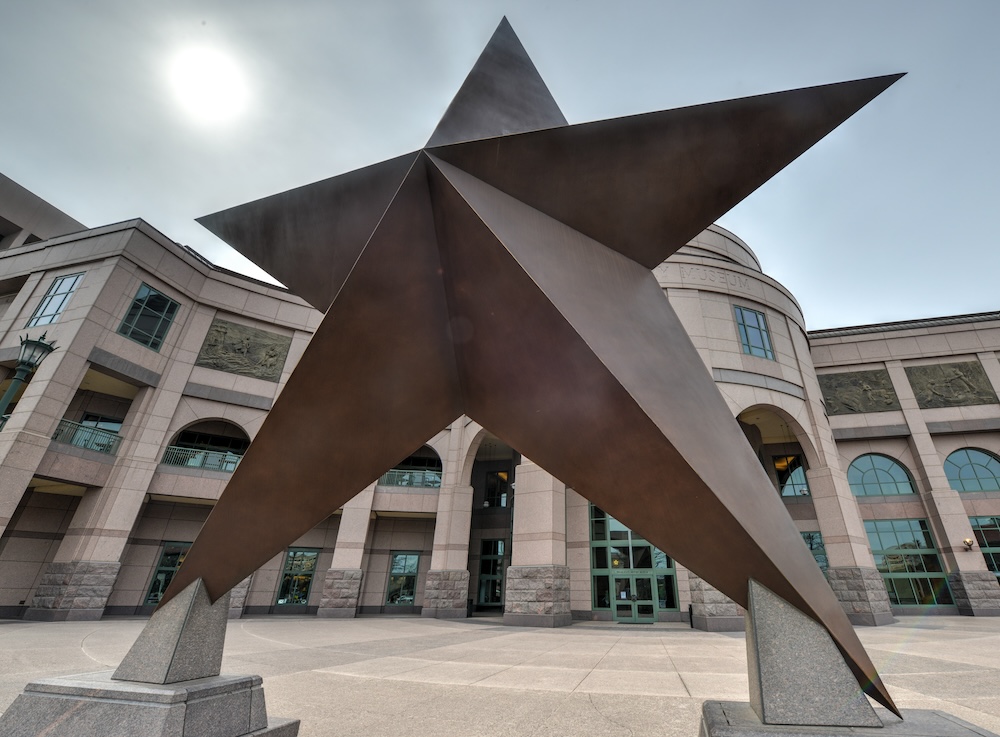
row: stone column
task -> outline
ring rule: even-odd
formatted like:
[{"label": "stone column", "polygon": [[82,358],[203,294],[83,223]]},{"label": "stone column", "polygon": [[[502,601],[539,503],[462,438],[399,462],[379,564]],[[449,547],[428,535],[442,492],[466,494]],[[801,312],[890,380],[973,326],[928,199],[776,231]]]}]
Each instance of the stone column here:
[{"label": "stone column", "polygon": [[372,508],[376,484],[372,484],[344,505],[340,518],[336,542],[330,568],[325,575],[322,597],[316,616],[336,618],[354,618],[357,613],[363,576],[362,563],[372,517]]},{"label": "stone column", "polygon": [[[914,470],[920,481],[920,492],[932,531],[946,571],[953,598],[961,615],[1000,616],[1000,587],[994,574],[990,572],[980,550],[967,550],[962,541],[967,538],[975,539],[967,512],[959,493],[952,489],[944,471],[942,460],[928,429],[901,361],[887,361],[886,366],[891,378],[910,432],[910,443],[917,466]],[[988,376],[995,371],[993,361],[986,361],[989,365]]]},{"label": "stone column", "polygon": [[572,617],[576,619],[593,619],[593,609],[591,579],[590,508],[589,501],[570,488],[566,488],[567,564],[570,570],[570,602]]},{"label": "stone column", "polygon": [[839,455],[822,399],[822,393],[813,367],[807,338],[800,325],[789,322],[789,331],[801,371],[804,393],[805,411],[801,421],[810,427],[814,453],[808,458],[809,468],[806,474],[817,519],[830,566],[826,573],[829,583],[853,624],[873,626],[894,623],[887,591],[874,562],[859,509],[840,463]]},{"label": "stone column", "polygon": [[447,618],[463,618],[467,616],[470,592],[469,551],[473,497],[473,487],[461,484],[464,459],[466,416],[461,416],[451,424],[448,442],[448,450],[443,461],[442,486],[439,492],[431,560],[424,584],[424,595],[421,615],[426,617]]},{"label": "stone column", "polygon": [[[166,433],[191,373],[192,366],[184,361],[172,361],[156,386],[140,389],[131,404],[122,428],[122,441],[112,470],[104,487],[86,491],[52,562],[42,577],[25,618],[50,621],[70,619],[100,619],[114,584],[128,538],[141,510],[145,496],[157,468]],[[175,350],[197,351],[210,323],[212,310],[205,308],[194,312],[174,328],[182,331]],[[76,380],[67,384],[66,407],[83,377],[88,364],[83,358]],[[88,356],[91,344],[81,343]],[[53,392],[50,388],[46,393],[47,400]]]},{"label": "stone column", "polygon": [[563,484],[531,461],[524,458],[516,470],[516,492],[514,496],[512,545],[512,565],[507,570],[504,625],[563,627],[571,622],[570,599],[570,574],[566,554],[566,490]]},{"label": "stone column", "polygon": [[100,619],[121,566],[120,560],[130,533],[140,513],[145,495],[157,467],[164,431],[153,427],[166,427],[176,408],[186,376],[167,376],[161,389],[148,388],[140,391],[133,401],[123,427],[123,439],[115,464],[104,487],[87,490],[52,561],[41,578],[32,603],[24,615],[24,619],[48,621]]}]

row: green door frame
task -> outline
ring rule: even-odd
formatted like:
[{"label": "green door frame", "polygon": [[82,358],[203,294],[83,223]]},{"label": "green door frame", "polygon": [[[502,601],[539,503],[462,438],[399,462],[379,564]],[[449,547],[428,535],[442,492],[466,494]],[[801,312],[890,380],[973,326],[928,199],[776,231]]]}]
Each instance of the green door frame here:
[{"label": "green door frame", "polygon": [[656,621],[657,615],[656,583],[654,574],[630,573],[613,575],[612,585],[614,593],[613,614],[614,620],[618,622],[643,623],[652,623]]}]

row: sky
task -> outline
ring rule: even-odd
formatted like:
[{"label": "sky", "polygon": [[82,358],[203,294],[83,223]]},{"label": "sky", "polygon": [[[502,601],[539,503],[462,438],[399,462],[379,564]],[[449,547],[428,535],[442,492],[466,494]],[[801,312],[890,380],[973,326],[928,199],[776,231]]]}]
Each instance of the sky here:
[{"label": "sky", "polygon": [[[138,217],[222,266],[259,278],[266,276],[195,222],[194,218],[419,149],[428,137],[503,16],[507,16],[570,124],[898,72],[908,75],[718,221],[752,247],[766,272],[794,293],[812,329],[1000,310],[1000,240],[991,227],[1000,189],[1000,43],[1000,2],[900,0],[737,0],[728,1],[453,0],[406,1],[274,0],[137,2],[133,0],[0,0],[0,171],[91,228]],[[235,77],[199,103],[179,61],[194,52],[224,60]],[[196,83],[221,65],[197,62]]]}]

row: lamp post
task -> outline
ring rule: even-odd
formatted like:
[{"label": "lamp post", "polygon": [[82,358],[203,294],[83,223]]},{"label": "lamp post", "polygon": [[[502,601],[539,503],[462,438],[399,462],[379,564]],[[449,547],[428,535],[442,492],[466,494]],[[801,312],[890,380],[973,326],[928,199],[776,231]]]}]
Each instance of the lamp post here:
[{"label": "lamp post", "polygon": [[14,376],[9,387],[0,400],[0,429],[6,421],[8,407],[22,384],[26,382],[31,373],[38,367],[46,356],[53,351],[55,347],[54,343],[45,342],[46,332],[38,340],[29,339],[27,335],[21,339],[21,348]]}]

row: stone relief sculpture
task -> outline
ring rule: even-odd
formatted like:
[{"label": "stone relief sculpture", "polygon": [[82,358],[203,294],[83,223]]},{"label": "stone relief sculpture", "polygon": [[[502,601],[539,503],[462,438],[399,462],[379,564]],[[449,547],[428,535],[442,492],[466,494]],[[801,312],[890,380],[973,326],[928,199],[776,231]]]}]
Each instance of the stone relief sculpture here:
[{"label": "stone relief sculpture", "polygon": [[988,404],[994,404],[998,402],[997,396],[981,364],[977,361],[905,367],[905,372],[921,409],[927,409]]},{"label": "stone relief sculpture", "polygon": [[820,375],[818,379],[829,415],[835,415],[896,410],[900,410],[900,404],[887,371],[883,369]]},{"label": "stone relief sculpture", "polygon": [[216,318],[209,329],[195,365],[278,383],[290,346],[291,338],[248,326]]}]

